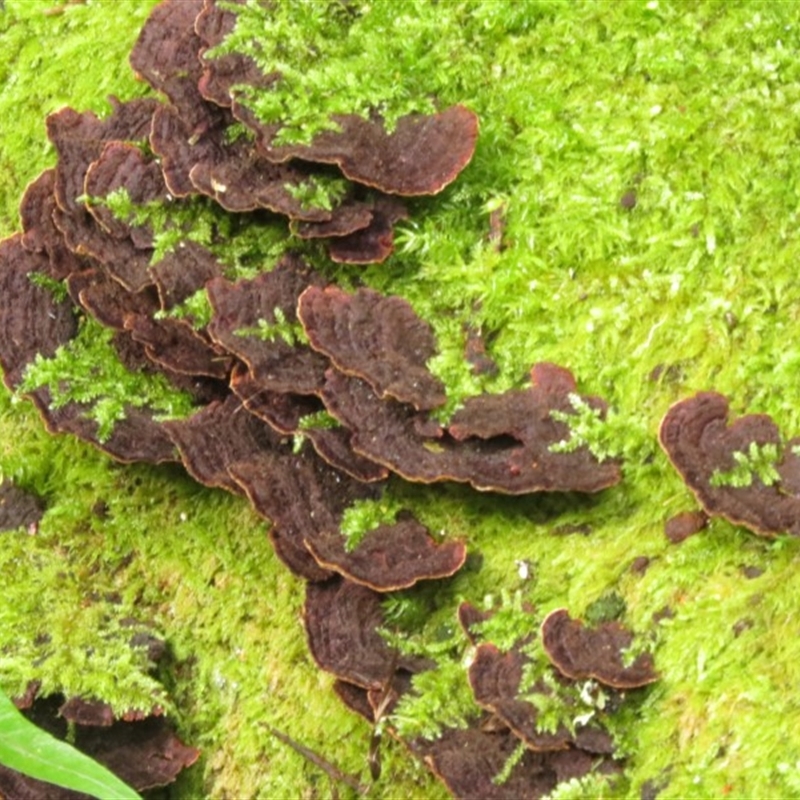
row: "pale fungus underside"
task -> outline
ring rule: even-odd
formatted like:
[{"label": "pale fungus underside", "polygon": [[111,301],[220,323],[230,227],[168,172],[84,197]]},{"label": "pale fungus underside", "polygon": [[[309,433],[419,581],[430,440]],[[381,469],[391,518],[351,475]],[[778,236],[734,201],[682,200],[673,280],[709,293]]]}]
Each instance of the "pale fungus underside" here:
[{"label": "pale fungus underside", "polygon": [[[14,697],[41,679],[41,696],[74,698],[64,713],[84,722],[162,709],[202,762],[178,776],[173,796],[318,793],[351,791],[371,774],[375,796],[459,797],[793,795],[800,738],[786,722],[800,654],[785,620],[797,597],[796,442],[777,431],[800,431],[795,397],[797,314],[794,174],[800,170],[790,109],[799,99],[793,21],[781,7],[575,4],[413,2],[400,20],[394,4],[163,3],[136,2],[115,17],[98,5],[6,2],[0,14],[0,109],[19,123],[1,134],[2,242],[0,356],[7,386],[32,398],[51,429],[85,437],[119,460],[163,462],[120,467],[68,437],[46,438],[28,404],[3,398],[3,484],[36,491],[45,509],[42,517],[12,514],[0,555],[8,612],[0,629],[0,683]],[[131,650],[125,619],[136,613],[152,619],[169,652],[169,669],[152,674],[143,640]],[[341,768],[324,775],[269,732],[284,729]],[[728,407],[759,412],[727,423]],[[330,685],[366,722],[337,706]]]}]

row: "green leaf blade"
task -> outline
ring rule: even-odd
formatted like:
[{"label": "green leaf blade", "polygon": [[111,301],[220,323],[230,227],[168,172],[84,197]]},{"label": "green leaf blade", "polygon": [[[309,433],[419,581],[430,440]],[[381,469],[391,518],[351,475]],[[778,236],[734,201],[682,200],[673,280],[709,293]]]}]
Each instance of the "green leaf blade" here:
[{"label": "green leaf blade", "polygon": [[60,741],[25,718],[8,697],[0,692],[0,764],[30,777],[103,800],[141,800],[140,795],[103,766],[65,742]]}]

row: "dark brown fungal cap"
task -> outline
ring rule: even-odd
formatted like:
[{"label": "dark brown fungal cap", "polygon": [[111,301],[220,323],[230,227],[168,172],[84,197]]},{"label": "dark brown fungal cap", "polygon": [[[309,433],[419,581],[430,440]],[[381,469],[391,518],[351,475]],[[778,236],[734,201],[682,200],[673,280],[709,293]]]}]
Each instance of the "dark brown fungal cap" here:
[{"label": "dark brown fungal cap", "polygon": [[307,585],[304,619],[311,654],[319,667],[340,679],[367,689],[379,689],[398,667],[414,673],[431,667],[430,661],[396,654],[387,644],[377,631],[384,623],[380,594],[366,587],[339,578],[335,578],[323,583],[311,583]]},{"label": "dark brown fungal cap", "polygon": [[102,729],[79,726],[75,735],[75,746],[101,763],[139,792],[172,783],[181,771],[194,763],[200,754],[197,749],[184,745],[174,734],[163,716],[150,716],[143,720],[130,722],[118,721],[108,728]]},{"label": "dark brown fungal cap", "polygon": [[568,730],[563,726],[553,733],[540,733],[537,728],[538,709],[532,703],[519,697],[519,693],[526,657],[515,649],[504,654],[492,643],[483,643],[478,646],[469,669],[469,681],[477,704],[499,717],[530,749],[540,751],[566,749],[573,740]]},{"label": "dark brown fungal cap", "polygon": [[[396,472],[408,480],[426,482],[449,480],[471,483],[476,489],[515,494],[543,491],[597,491],[617,483],[620,478],[619,463],[609,460],[600,464],[585,447],[569,453],[550,452],[550,446],[568,436],[566,426],[549,417],[552,410],[570,408],[569,395],[574,384],[568,371],[542,363],[531,370],[534,383],[531,389],[473,398],[454,416],[447,435],[439,434],[428,418],[408,406],[392,400],[381,400],[363,380],[347,376],[337,370],[328,370],[322,396],[328,412],[353,431],[352,442],[356,451]],[[601,402],[589,397],[590,404]]]},{"label": "dark brown fungal cap", "polygon": [[49,275],[49,257],[44,253],[31,252],[23,247],[21,233],[0,242],[0,295],[4,300],[0,314],[0,365],[3,369],[5,385],[13,391],[20,383],[27,365],[33,362],[37,354],[51,358],[59,346],[71,340],[77,331],[77,324],[70,300],[56,301],[50,291],[33,283],[30,274]]},{"label": "dark brown fungal cap", "polygon": [[233,464],[229,473],[243,487],[256,510],[274,523],[286,538],[303,543],[323,568],[334,570],[349,579],[379,591],[391,591],[411,586],[421,579],[447,577],[459,569],[466,556],[465,544],[453,541],[438,545],[428,536],[428,531],[409,514],[402,514],[394,524],[383,525],[366,535],[357,547],[348,552],[340,528],[345,509],[356,501],[380,497],[381,487],[365,484],[341,473],[321,460],[314,451],[306,447],[296,454],[283,451],[259,452],[252,462]]},{"label": "dark brown fungal cap", "polygon": [[272,161],[281,162],[295,158],[318,163],[336,164],[348,179],[390,194],[407,196],[436,194],[455,179],[472,158],[478,134],[478,117],[460,104],[433,115],[412,114],[398,120],[394,131],[388,134],[381,121],[366,120],[356,115],[333,115],[332,119],[340,129],[320,133],[310,145],[272,146],[272,140],[280,127],[272,125],[262,126],[241,103],[233,101],[234,115],[255,131],[266,154]]},{"label": "dark brown fungal cap", "polygon": [[55,209],[53,217],[56,226],[63,235],[67,247],[78,255],[87,259],[90,266],[101,266],[109,276],[118,281],[130,292],[138,292],[151,284],[148,269],[152,251],[137,248],[130,238],[115,239],[105,233],[93,217],[86,212],[65,212],[60,209]]},{"label": "dark brown fungal cap", "polygon": [[315,239],[333,237],[346,237],[356,232],[365,230],[373,220],[375,215],[374,204],[355,201],[337,207],[329,220],[319,222],[293,221],[291,228],[292,232],[300,238],[307,239]]},{"label": "dark brown fungal cap", "polygon": [[230,386],[249,411],[267,422],[280,433],[287,435],[300,434],[311,442],[317,452],[328,464],[362,482],[371,482],[383,480],[388,476],[388,470],[353,451],[351,443],[351,431],[341,426],[334,428],[311,428],[300,430],[301,418],[324,410],[321,402],[316,396],[277,392],[262,388],[243,364],[235,367],[231,376]]},{"label": "dark brown fungal cap", "polygon": [[[790,446],[783,446],[781,435],[772,419],[765,415],[745,415],[728,426],[729,402],[725,396],[714,392],[702,392],[672,406],[662,422],[659,433],[659,440],[668,457],[709,516],[721,516],[736,524],[743,525],[760,535],[773,536],[783,533],[800,536],[800,496],[797,492],[798,458]],[[777,478],[768,486],[757,472],[753,472],[747,485],[711,484],[715,476],[733,470],[738,465],[734,453],[748,455],[754,445],[759,448],[767,445],[774,447],[779,459],[772,467]]]},{"label": "dark brown fungal cap", "polygon": [[512,732],[534,751],[546,751],[565,750],[573,746],[592,753],[609,755],[613,753],[613,742],[609,734],[601,728],[580,726],[572,733],[563,725],[553,732],[541,732],[538,726],[539,709],[527,697],[533,694],[548,695],[553,692],[541,682],[528,691],[524,699],[520,693],[524,669],[529,659],[516,647],[504,654],[492,643],[482,643],[477,648],[474,659],[469,669],[469,679],[477,704],[493,713],[509,727]]},{"label": "dark brown fungal cap", "polygon": [[58,206],[65,211],[85,211],[78,198],[84,194],[84,184],[86,173],[90,165],[99,158],[105,144],[112,141],[145,141],[149,134],[153,114],[160,104],[154,98],[143,98],[121,103],[115,98],[109,97],[113,109],[110,115],[100,120],[93,112],[80,113],[70,108],[65,108],[48,116],[46,121],[48,136],[58,154],[55,179],[55,196]]},{"label": "dark brown fungal cap", "polygon": [[161,165],[166,185],[175,197],[185,197],[198,191],[190,178],[190,171],[199,161],[214,161],[224,146],[224,133],[229,123],[228,119],[222,114],[198,134],[193,134],[191,119],[185,121],[178,109],[170,105],[160,104],[153,115],[149,141],[152,151],[161,158]]},{"label": "dark brown fungal cap", "polygon": [[333,685],[333,689],[336,694],[348,708],[363,718],[371,724],[375,724],[375,715],[374,710],[369,700],[368,691],[362,687],[342,680],[337,679]]},{"label": "dark brown fungal cap", "polygon": [[445,403],[446,397],[443,383],[431,374],[426,365],[436,352],[436,344],[432,328],[416,314],[408,302],[398,297],[388,297],[370,289],[360,289],[351,295],[334,286],[323,288],[312,286],[305,290],[299,299],[297,314],[313,347],[327,356],[341,372],[365,379],[380,397],[392,397],[420,409],[432,409]]},{"label": "dark brown fungal cap", "polygon": [[171,251],[149,269],[149,273],[157,289],[161,309],[167,311],[182,303],[202,288],[210,280],[223,274],[223,266],[211,252],[198,243],[187,240]]},{"label": "dark brown fungal cap", "polygon": [[[138,721],[119,721],[102,728],[78,724],[74,727],[74,747],[97,761],[139,792],[172,783],[181,771],[195,762],[199,756],[199,751],[185,745],[177,738],[164,718],[159,716],[150,716]],[[0,765],[0,795],[18,800],[81,800],[89,796],[21,775]],[[59,701],[51,702],[54,698],[39,698],[25,714],[39,726],[61,739],[66,737],[66,725],[56,716]]]},{"label": "dark brown fungal cap", "polygon": [[314,394],[319,392],[324,381],[324,372],[328,365],[328,360],[305,344],[288,342],[279,335],[268,341],[254,334],[243,335],[239,332],[257,330],[260,321],[276,324],[276,308],[289,325],[297,322],[296,309],[299,296],[308,285],[323,285],[324,279],[304,264],[299,257],[286,255],[271,272],[263,274],[252,280],[241,280],[233,284],[221,278],[208,282],[207,289],[214,315],[207,329],[213,340],[246,363],[252,375],[263,387],[279,392]]},{"label": "dark brown fungal cap", "polygon": [[237,462],[257,458],[261,452],[269,452],[281,445],[280,437],[270,426],[247,412],[235,396],[231,395],[223,402],[214,402],[187,419],[169,421],[162,424],[179,451],[183,462],[190,475],[206,486],[224,488],[235,493],[241,493],[241,487],[229,476],[228,467]]},{"label": "dark brown fungal cap", "polygon": [[395,197],[378,197],[371,210],[371,219],[368,225],[347,235],[331,239],[328,245],[329,258],[338,263],[357,264],[383,263],[394,251],[394,225],[397,221],[407,218],[407,211],[404,203]]},{"label": "dark brown fungal cap", "polygon": [[617,622],[607,622],[593,629],[586,628],[580,620],[572,620],[564,608],[550,613],[543,622],[541,631],[543,646],[550,660],[563,675],[574,680],[593,678],[605,685],[620,689],[633,689],[658,680],[651,653],[642,653],[629,665],[625,666],[625,652],[633,642],[633,634]]},{"label": "dark brown fungal cap", "polygon": [[585,775],[597,767],[603,772],[617,772],[620,768],[608,758],[600,760],[581,750],[573,749],[551,752],[526,751],[505,782],[499,783],[494,780],[499,775],[519,744],[519,740],[509,731],[485,732],[477,725],[463,730],[449,729],[434,742],[417,741],[410,743],[411,750],[425,761],[437,777],[441,779],[454,797],[460,800],[537,800],[549,794],[561,782]]},{"label": "dark brown fungal cap", "polygon": [[36,495],[19,487],[10,481],[0,482],[0,531],[12,531],[22,527],[28,528],[37,524],[43,515],[44,509],[44,502]]},{"label": "dark brown fungal cap", "polygon": [[466,547],[462,541],[450,541],[437,545],[426,528],[409,514],[401,514],[393,525],[385,524],[368,533],[352,552],[346,552],[342,536],[332,532],[325,536],[305,539],[307,547],[322,566],[335,570],[349,578],[379,591],[393,591],[410,587],[420,580],[449,577],[461,568],[466,558]]},{"label": "dark brown fungal cap", "polygon": [[130,63],[135,72],[157,90],[163,93],[181,112],[193,135],[198,134],[214,123],[219,109],[205,101],[198,89],[198,83],[203,74],[198,54],[204,43],[194,30],[194,22],[203,9],[203,0],[163,0],[152,11],[141,31],[129,57]]},{"label": "dark brown fungal cap", "polygon": [[87,169],[84,185],[85,194],[91,199],[88,206],[89,210],[105,232],[115,239],[130,238],[137,249],[150,249],[153,244],[153,233],[149,226],[134,226],[131,220],[119,220],[106,205],[96,201],[106,198],[114,192],[125,191],[133,205],[140,206],[167,198],[167,192],[160,166],[156,161],[145,156],[138,147],[122,142],[108,142],[97,159]]},{"label": "dark brown fungal cap", "polygon": [[472,645],[477,645],[482,637],[474,627],[488,620],[492,615],[492,611],[482,611],[468,602],[462,602],[459,606],[457,613],[459,623]]},{"label": "dark brown fungal cap", "polygon": [[108,438],[100,439],[97,422],[86,417],[88,409],[85,405],[71,402],[56,409],[52,408],[52,402],[47,389],[38,389],[29,395],[42,416],[50,433],[68,433],[92,444],[121,463],[136,463],[141,462],[155,464],[178,461],[174,446],[164,427],[165,423],[156,421],[148,410],[129,406],[125,409],[125,418],[115,422],[113,430]]},{"label": "dark brown fungal cap", "polygon": [[352,431],[342,426],[335,428],[311,428],[303,431],[303,435],[311,442],[318,455],[330,465],[359,481],[369,483],[381,481],[387,478],[390,471],[385,467],[355,452],[352,446]]},{"label": "dark brown fungal cap", "polygon": [[[291,535],[285,535],[279,528],[272,526],[269,532],[269,537],[277,556],[281,561],[294,575],[311,582],[318,582],[330,579],[335,573],[321,567],[302,541]],[[236,469],[232,473],[240,475],[242,482],[246,482],[247,478],[240,471],[243,465],[236,465]],[[253,469],[249,465],[245,465],[247,469]]]},{"label": "dark brown fungal cap", "polygon": [[78,697],[72,697],[63,703],[59,709],[59,715],[69,721],[80,725],[100,727],[110,727],[116,719],[111,706],[104,702],[93,700],[88,700]]},{"label": "dark brown fungal cap", "polygon": [[129,314],[152,315],[159,307],[158,298],[150,286],[139,292],[130,292],[120,283],[109,276],[102,268],[92,268],[69,274],[66,282],[69,294],[75,304],[79,306],[103,325],[119,331],[125,330],[125,319]]},{"label": "dark brown fungal cap", "polygon": [[222,348],[209,342],[208,338],[194,329],[186,320],[167,318],[157,320],[143,314],[128,314],[124,321],[125,330],[130,331],[133,339],[144,345],[147,356],[155,363],[164,367],[173,372],[196,376],[203,376],[225,380],[229,374],[232,366],[232,358]]},{"label": "dark brown fungal cap", "polygon": [[[195,22],[195,31],[205,44],[200,54],[203,71],[198,85],[200,93],[208,100],[220,106],[230,106],[233,95],[232,88],[238,85],[246,85],[265,90],[279,77],[279,73],[263,74],[251,57],[233,53],[215,58],[206,57],[204,52],[220,43],[234,29],[236,22],[236,13],[220,8],[216,0],[206,0],[204,9],[198,16]],[[244,0],[234,0],[241,5]]]},{"label": "dark brown fungal cap", "polygon": [[55,225],[53,216],[57,206],[54,195],[55,183],[55,169],[45,171],[27,187],[20,206],[20,214],[23,231],[22,243],[25,248],[32,251],[47,254],[50,261],[49,276],[57,280],[61,280],[74,271],[82,269],[85,265],[82,259],[68,248],[61,232]]}]

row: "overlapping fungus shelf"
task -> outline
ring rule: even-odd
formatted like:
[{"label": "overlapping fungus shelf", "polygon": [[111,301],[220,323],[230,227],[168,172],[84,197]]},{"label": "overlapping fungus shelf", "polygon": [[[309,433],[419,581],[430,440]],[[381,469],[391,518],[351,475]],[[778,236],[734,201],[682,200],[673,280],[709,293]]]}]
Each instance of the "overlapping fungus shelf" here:
[{"label": "overlapping fungus shelf", "polygon": [[543,646],[548,656],[561,674],[574,680],[594,679],[608,686],[619,689],[630,689],[644,686],[657,680],[652,654],[645,652],[638,654],[630,664],[627,652],[633,641],[633,634],[617,622],[606,622],[595,628],[588,628],[579,620],[571,619],[567,610],[560,609],[550,613],[542,624],[541,634]]},{"label": "overlapping fungus shelf", "polygon": [[[280,85],[280,71],[261,71],[249,55],[214,51],[236,25],[238,6],[211,0],[162,0],[145,23],[130,58],[134,70],[166,99],[112,100],[107,117],[65,108],[47,117],[47,134],[57,153],[57,164],[30,184],[21,203],[22,231],[0,243],[0,359],[7,387],[31,396],[52,431],[71,432],[122,461],[180,461],[204,485],[244,495],[271,524],[269,536],[281,561],[307,582],[304,618],[310,650],[318,665],[336,677],[338,694],[367,718],[378,720],[411,691],[411,675],[436,667],[430,659],[401,655],[384,641],[382,593],[452,576],[466,563],[466,543],[447,534],[434,536],[406,509],[349,542],[342,531],[344,515],[360,502],[381,502],[390,473],[422,484],[453,481],[504,494],[561,491],[598,492],[620,481],[620,462],[596,457],[587,446],[559,447],[572,436],[566,420],[579,400],[602,420],[607,405],[597,397],[580,397],[571,372],[548,362],[534,365],[529,388],[469,398],[446,425],[430,415],[447,402],[446,386],[427,366],[438,349],[431,326],[404,300],[363,287],[347,293],[291,251],[244,277],[221,257],[234,214],[247,213],[247,226],[284,218],[287,238],[322,241],[332,262],[377,264],[393,253],[394,225],[409,214],[404,197],[435,194],[453,182],[472,158],[478,133],[478,117],[463,105],[401,116],[388,127],[380,115],[338,114],[306,144],[286,144],[280,134],[293,120],[265,124],[247,98]],[[518,695],[526,654],[481,642],[469,674],[477,702],[495,716],[493,732],[477,716],[468,730],[447,729],[439,739],[406,742],[457,797],[538,797],[592,768],[615,770],[600,728],[538,733],[534,706]],[[110,421],[97,415],[96,396],[71,397],[65,375],[29,386],[32,367],[70,350],[81,338],[105,342],[104,363],[92,363],[83,379],[91,381],[113,364],[120,386],[141,379]],[[546,649],[559,653],[558,670],[630,686],[630,671],[655,679],[640,659],[614,676],[583,663],[586,636],[599,649],[628,640],[616,629],[589,633],[552,614],[542,631]],[[172,777],[197,755],[166,736],[161,719],[136,722],[160,743],[155,751],[142,743],[137,756],[108,738],[80,732],[90,751],[124,777],[137,759],[157,760]],[[64,717],[118,729],[102,707],[75,700],[62,708]],[[496,371],[478,334],[470,332],[465,356],[479,375]],[[203,206],[225,221],[202,238],[193,234],[194,210]],[[502,786],[494,780],[521,741],[527,749]],[[131,775],[132,785],[148,789],[163,778]],[[199,297],[209,301],[210,317],[188,304]]]},{"label": "overlapping fungus shelf", "polygon": [[[570,452],[557,452],[553,447],[570,436],[567,425],[554,419],[550,412],[572,410],[570,398],[576,391],[574,379],[568,370],[544,362],[531,369],[531,389],[468,399],[445,429],[411,406],[392,400],[382,400],[367,382],[333,369],[327,371],[322,397],[329,412],[353,432],[352,441],[355,450],[385,466],[408,480],[429,483],[446,480],[468,483],[480,490],[516,494],[544,491],[572,491],[595,492],[616,484],[620,478],[619,462],[611,459],[601,463],[585,446]],[[593,407],[604,410],[606,406],[595,397],[583,400]]]},{"label": "overlapping fungus shelf", "polygon": [[729,399],[717,392],[701,392],[672,406],[663,420],[659,432],[659,440],[668,457],[708,515],[724,517],[735,524],[742,525],[763,536],[774,536],[784,533],[800,536],[800,455],[796,452],[800,439],[784,440],[772,419],[765,414],[746,415],[728,425]]}]

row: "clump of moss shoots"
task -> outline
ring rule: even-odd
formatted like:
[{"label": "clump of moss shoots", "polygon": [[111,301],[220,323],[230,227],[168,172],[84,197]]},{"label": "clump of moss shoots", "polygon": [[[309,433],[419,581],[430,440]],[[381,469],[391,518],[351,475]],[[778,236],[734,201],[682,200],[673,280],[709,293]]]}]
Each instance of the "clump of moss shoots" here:
[{"label": "clump of moss shoots", "polygon": [[[497,497],[454,486],[414,487],[396,481],[384,502],[409,508],[435,532],[464,538],[475,559],[435,590],[418,587],[390,600],[400,618],[407,597],[410,622],[394,632],[436,653],[440,669],[419,681],[419,703],[402,713],[422,731],[465,716],[463,648],[453,643],[457,602],[520,590],[541,616],[560,606],[579,616],[600,598],[616,595],[624,601],[622,620],[652,646],[661,679],[616,718],[613,730],[626,760],[624,776],[607,786],[586,779],[559,790],[558,797],[639,797],[643,786],[664,786],[660,798],[796,796],[800,782],[800,733],[797,728],[800,643],[794,631],[800,588],[800,543],[790,538],[763,539],[720,519],[678,546],[665,539],[662,523],[695,502],[655,443],[658,423],[671,403],[701,389],[728,394],[736,413],[769,413],[786,434],[800,431],[796,385],[800,356],[790,343],[799,339],[800,161],[795,122],[800,100],[799,26],[790,3],[643,0],[635,3],[512,1],[437,3],[419,0],[398,18],[396,4],[279,3],[274,29],[261,27],[263,62],[286,71],[284,89],[264,98],[260,113],[290,115],[287,138],[308,136],[343,109],[395,115],[463,102],[478,114],[482,128],[472,164],[441,195],[410,201],[410,219],[399,224],[395,255],[375,267],[334,266],[313,242],[301,245],[307,258],[331,280],[403,296],[435,327],[440,349],[432,367],[445,382],[452,407],[471,394],[526,386],[532,361],[553,361],[574,371],[581,394],[599,394],[615,412],[603,433],[577,408],[573,427],[625,460],[623,484],[596,496]],[[180,777],[170,797],[350,796],[268,732],[273,727],[325,755],[347,773],[366,773],[371,728],[339,706],[309,655],[298,620],[304,589],[274,558],[263,523],[243,500],[197,486],[179,467],[120,467],[84,443],[47,435],[32,405],[0,393],[1,472],[45,498],[47,509],[36,535],[4,532],[0,549],[0,688],[13,697],[35,677],[44,691],[97,696],[121,711],[161,704],[174,717],[181,737],[202,750],[201,762]],[[56,161],[44,131],[44,115],[64,105],[105,114],[109,92],[126,100],[149,91],[134,79],[125,59],[154,0],[109,4],[57,4],[56,0],[8,0],[0,6],[0,118],[16,121],[0,131],[0,236],[18,229],[17,207],[26,183]],[[372,790],[374,797],[444,798],[446,791],[400,747],[383,736],[383,774]],[[269,266],[289,239],[283,223],[214,240],[240,275]],[[169,657],[156,675],[119,635],[121,620],[133,617],[158,631],[168,644]],[[485,332],[498,375],[474,376],[462,357],[466,322]]]}]

